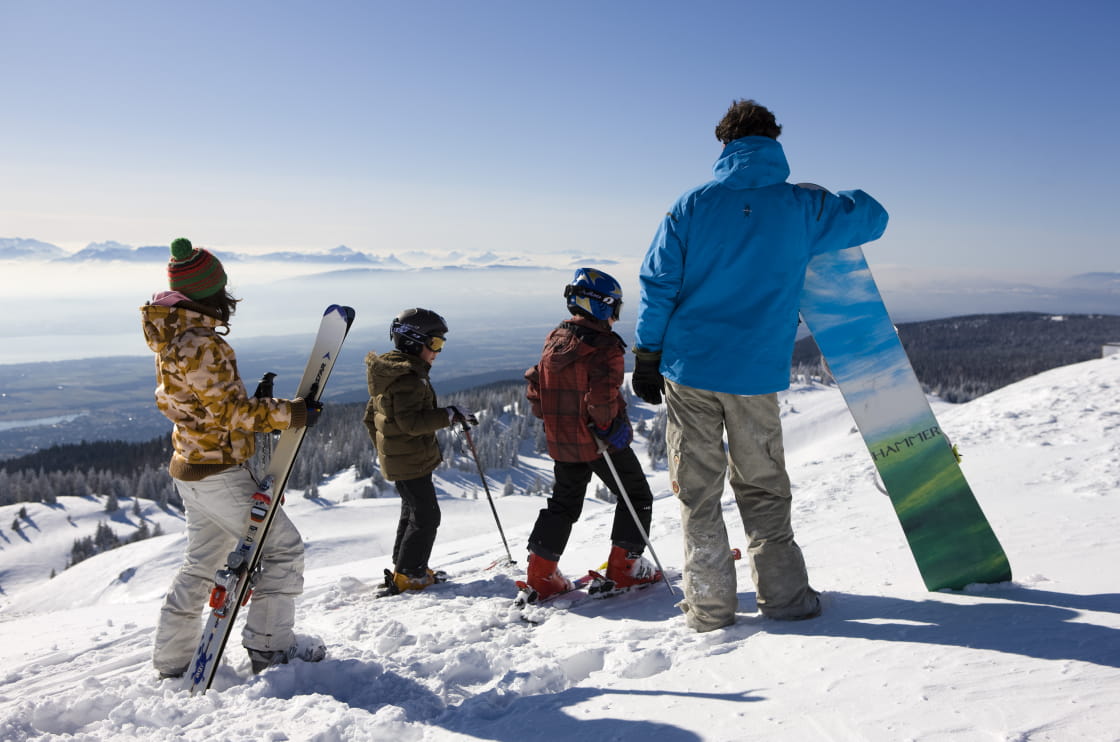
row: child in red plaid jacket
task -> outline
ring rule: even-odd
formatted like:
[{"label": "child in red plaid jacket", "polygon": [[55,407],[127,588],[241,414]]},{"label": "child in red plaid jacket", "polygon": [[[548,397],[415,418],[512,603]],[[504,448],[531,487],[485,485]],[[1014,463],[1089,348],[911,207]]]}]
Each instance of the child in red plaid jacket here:
[{"label": "child in red plaid jacket", "polygon": [[[543,420],[549,452],[554,461],[555,482],[546,508],[541,510],[529,539],[528,583],[542,599],[572,588],[557,566],[568,541],[573,524],[580,518],[587,486],[594,474],[617,496],[606,577],[620,587],[661,580],[661,573],[642,556],[651,520],[653,497],[639,460],[631,448],[632,430],[620,389],[624,378],[624,340],[611,330],[621,308],[621,287],[615,279],[596,269],[580,268],[564,291],[571,317],[547,336],[540,361],[525,373],[533,414]],[[639,529],[599,448],[604,444],[641,524]]]}]

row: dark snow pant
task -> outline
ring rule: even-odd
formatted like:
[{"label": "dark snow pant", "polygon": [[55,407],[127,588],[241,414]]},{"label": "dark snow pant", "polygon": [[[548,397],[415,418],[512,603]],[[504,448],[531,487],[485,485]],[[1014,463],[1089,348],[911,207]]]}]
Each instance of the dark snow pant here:
[{"label": "dark snow pant", "polygon": [[[601,457],[589,462],[554,462],[555,481],[552,494],[545,509],[541,510],[529,539],[529,550],[540,556],[555,561],[559,559],[565,549],[573,525],[580,517],[587,487],[594,473],[617,498],[611,536],[612,543],[620,544],[640,554],[644,549],[645,543],[619,491],[614,477],[606,461]],[[630,447],[609,454],[645,532],[649,534],[653,497],[639,460]]]},{"label": "dark snow pant", "polygon": [[401,511],[393,551],[393,560],[396,572],[416,577],[423,575],[428,568],[428,563],[441,520],[441,514],[431,474],[420,478],[396,481],[395,486],[401,498]]}]

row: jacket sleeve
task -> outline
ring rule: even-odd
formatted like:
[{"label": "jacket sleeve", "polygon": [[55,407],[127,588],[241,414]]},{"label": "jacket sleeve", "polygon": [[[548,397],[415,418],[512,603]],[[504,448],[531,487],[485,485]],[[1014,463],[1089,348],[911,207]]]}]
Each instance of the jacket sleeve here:
[{"label": "jacket sleeve", "polygon": [[377,429],[376,425],[377,407],[377,402],[375,398],[371,398],[366,405],[363,416],[363,423],[367,431],[368,436],[376,448],[377,442]]},{"label": "jacket sleeve", "polygon": [[687,217],[678,203],[664,218],[640,268],[640,303],[635,335],[635,346],[644,350],[657,352],[661,350],[663,339],[668,322],[674,310],[683,281],[684,247],[683,235],[686,225]]},{"label": "jacket sleeve", "polygon": [[624,356],[620,347],[612,343],[609,347],[598,349],[592,358],[589,370],[589,391],[585,394],[586,408],[589,415],[597,427],[606,429],[620,412],[620,396],[619,391],[624,379]]},{"label": "jacket sleeve", "polygon": [[525,372],[524,377],[527,383],[526,397],[530,403],[532,414],[539,419],[544,419],[543,410],[541,405],[539,365],[535,365]]},{"label": "jacket sleeve", "polygon": [[812,253],[815,255],[865,244],[881,237],[887,225],[889,215],[880,203],[862,190],[842,191],[835,195],[823,190],[814,191],[814,201],[819,200],[810,211],[810,232],[813,236]]},{"label": "jacket sleeve", "polygon": [[287,429],[292,426],[296,410],[292,401],[279,399],[249,397],[237,370],[235,355],[229,345],[218,337],[191,333],[190,337],[184,336],[178,355],[183,378],[211,419],[223,429],[251,432],[262,432]]}]

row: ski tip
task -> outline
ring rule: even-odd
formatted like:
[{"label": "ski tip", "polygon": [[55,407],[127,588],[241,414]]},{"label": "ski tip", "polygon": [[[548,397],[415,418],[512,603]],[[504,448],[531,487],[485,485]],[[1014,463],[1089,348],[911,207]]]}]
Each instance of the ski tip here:
[{"label": "ski tip", "polygon": [[356,315],[355,310],[351,307],[343,305],[331,304],[333,305],[328,306],[324,312],[324,316],[327,316],[333,313],[339,314],[345,321],[348,328],[351,325]]}]

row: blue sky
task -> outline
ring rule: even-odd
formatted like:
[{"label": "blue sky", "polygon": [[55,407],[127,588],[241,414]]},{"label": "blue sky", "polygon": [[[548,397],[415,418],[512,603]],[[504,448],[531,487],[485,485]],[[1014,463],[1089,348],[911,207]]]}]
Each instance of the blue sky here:
[{"label": "blue sky", "polygon": [[906,267],[1056,274],[1120,270],[1113,213],[1120,194],[1118,3],[973,0],[934,2],[524,2],[77,2],[0,0],[0,237],[31,237],[74,249],[98,240],[157,245],[184,234],[201,244],[230,249],[327,249],[340,244],[376,253],[456,248],[641,255],[669,203],[683,190],[707,180],[720,149],[711,131],[731,100],[751,96],[776,111],[795,181],[814,181],[832,189],[863,188],[881,200],[893,216],[885,238],[867,249],[869,263]]}]

